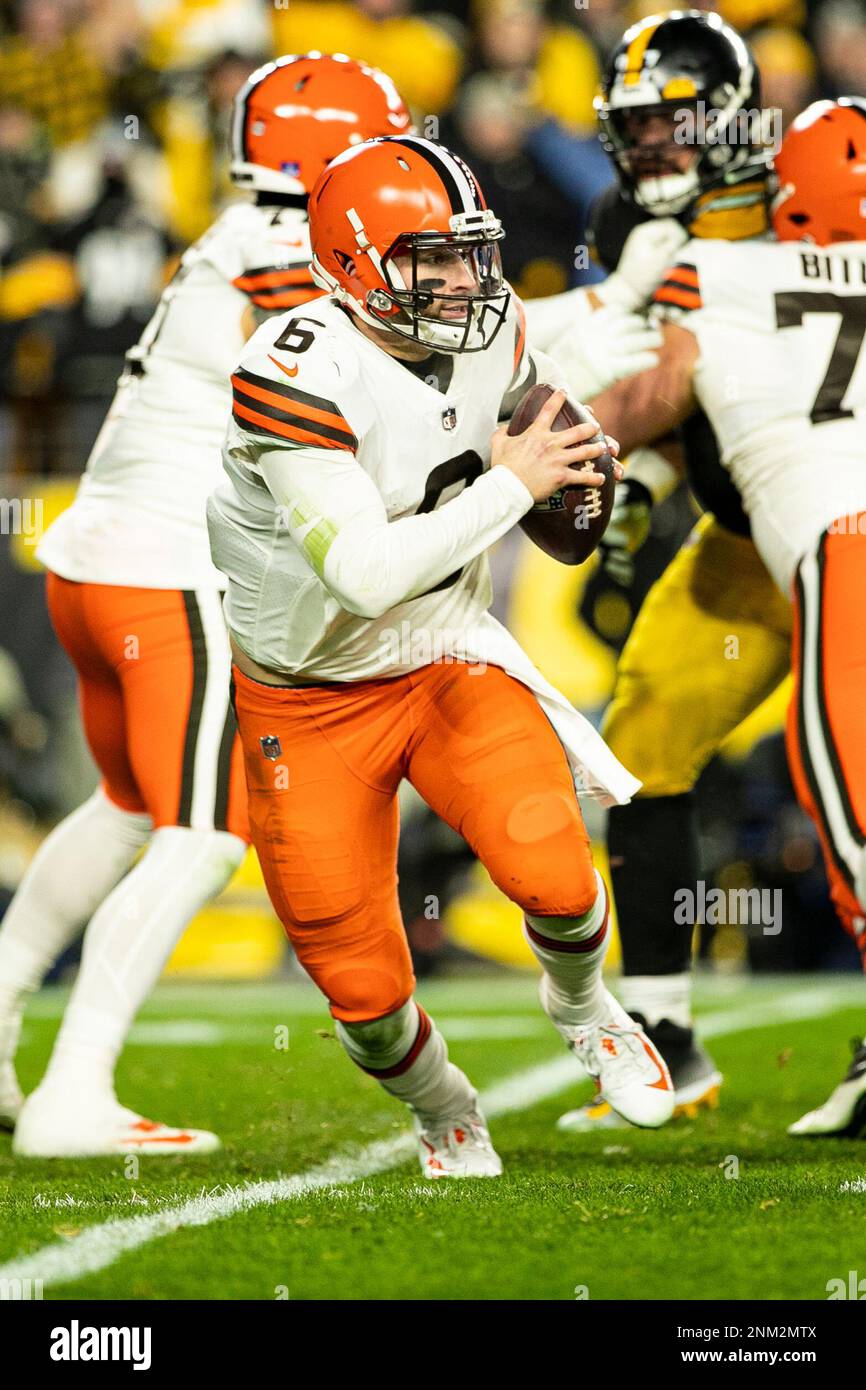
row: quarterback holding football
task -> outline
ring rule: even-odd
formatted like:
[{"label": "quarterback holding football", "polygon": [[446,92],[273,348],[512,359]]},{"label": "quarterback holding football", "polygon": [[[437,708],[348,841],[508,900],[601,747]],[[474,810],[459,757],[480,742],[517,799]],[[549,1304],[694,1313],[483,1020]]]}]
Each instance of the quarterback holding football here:
[{"label": "quarterback holding football", "polygon": [[235,705],[246,767],[251,831],[273,905],[303,966],[328,999],[340,1039],[352,1060],[413,1111],[422,1170],[429,1176],[496,1176],[502,1171],[471,1082],[449,1059],[442,1034],[413,998],[414,979],[397,897],[398,788],[404,777],[469,844],[503,892],[524,909],[526,937],[542,967],[542,1007],[615,1109],[634,1122],[654,1128],[668,1120],[674,1104],[666,1064],[600,981],[608,934],[608,894],[592,863],[575,787],[613,803],[627,801],[639,785],[492,616],[486,550],[532,509],[569,486],[604,487],[610,477],[592,462],[617,451],[592,419],[555,429],[565,392],[553,390],[520,434],[505,427],[530,386],[562,386],[559,370],[527,342],[522,310],[502,278],[499,250],[503,229],[464,161],[424,138],[397,136],[368,142],[341,154],[320,177],[309,203],[313,277],[327,297],[262,326],[248,343],[233,378],[233,416],[223,453],[227,480],[210,498],[208,513],[213,561],[228,577],[226,609],[234,660]]}]

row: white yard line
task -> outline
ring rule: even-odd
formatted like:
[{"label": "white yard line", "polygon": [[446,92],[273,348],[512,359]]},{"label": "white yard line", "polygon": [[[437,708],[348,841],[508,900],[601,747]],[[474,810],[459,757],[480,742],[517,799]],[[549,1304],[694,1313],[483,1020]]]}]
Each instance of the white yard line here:
[{"label": "white yard line", "polygon": [[[30,1255],[0,1266],[0,1278],[40,1278],[46,1286],[77,1280],[109,1266],[122,1255],[184,1227],[205,1225],[257,1206],[291,1201],[319,1189],[347,1185],[397,1166],[414,1153],[414,1137],[404,1132],[392,1139],[372,1143],[356,1153],[339,1154],[307,1172],[285,1178],[241,1184],[238,1188],[197,1197],[157,1213],[116,1219],[90,1226],[69,1240],[48,1245]],[[552,1061],[525,1070],[488,1089],[481,1098],[488,1117],[519,1110],[555,1094],[581,1079],[581,1072],[574,1058],[566,1053]]]},{"label": "white yard line", "polygon": [[[182,1228],[207,1225],[259,1206],[292,1201],[321,1189],[344,1186],[398,1166],[414,1152],[414,1137],[405,1133],[388,1140],[374,1142],[358,1152],[341,1154],[302,1174],[277,1179],[247,1183],[230,1190],[203,1194],[157,1213],[109,1220],[89,1227],[71,1239],[46,1245],[33,1253],[0,1266],[0,1279],[41,1279],[45,1287],[72,1282],[108,1267],[123,1255]],[[567,1054],[517,1073],[488,1088],[480,1097],[488,1118],[522,1110],[563,1091],[581,1077],[574,1057]],[[736,1009],[709,1016],[701,1030],[703,1036],[717,1036],[830,1013],[841,1007],[833,987],[823,986],[805,990],[754,1009]]]},{"label": "white yard line", "polygon": [[[788,995],[781,991],[778,998],[764,999],[739,1008],[725,1009],[699,1015],[696,1020],[697,1033],[700,1040],[788,1021],[800,1021],[833,1013],[851,1006],[851,1001],[840,999],[839,991],[831,984],[822,984],[796,991]],[[862,989],[862,998],[858,1001],[866,1013],[866,989]]]}]

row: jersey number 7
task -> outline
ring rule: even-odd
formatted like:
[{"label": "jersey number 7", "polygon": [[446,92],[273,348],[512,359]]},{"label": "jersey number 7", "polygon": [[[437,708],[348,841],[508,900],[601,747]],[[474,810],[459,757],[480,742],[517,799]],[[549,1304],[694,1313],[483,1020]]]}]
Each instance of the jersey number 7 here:
[{"label": "jersey number 7", "polygon": [[810,411],[810,419],[814,424],[853,416],[853,410],[842,408],[842,402],[851,381],[866,331],[866,296],[839,296],[823,291],[776,292],[775,301],[777,327],[782,328],[800,326],[806,313],[837,314],[840,318],[840,326],[826,372]]}]

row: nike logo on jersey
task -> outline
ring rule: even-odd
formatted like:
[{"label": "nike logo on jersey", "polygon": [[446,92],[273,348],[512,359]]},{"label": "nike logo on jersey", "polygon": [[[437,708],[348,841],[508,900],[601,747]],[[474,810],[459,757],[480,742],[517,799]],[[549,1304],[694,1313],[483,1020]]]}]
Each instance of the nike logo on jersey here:
[{"label": "nike logo on jersey", "polygon": [[271,355],[269,354],[269,360],[285,374],[289,377],[294,377],[298,374],[299,368],[297,364],[292,367],[287,367],[281,363]]}]

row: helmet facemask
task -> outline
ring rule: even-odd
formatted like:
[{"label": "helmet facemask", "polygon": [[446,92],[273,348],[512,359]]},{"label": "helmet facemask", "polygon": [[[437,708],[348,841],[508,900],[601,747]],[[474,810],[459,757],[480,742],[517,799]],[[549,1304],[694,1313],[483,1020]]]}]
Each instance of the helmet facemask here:
[{"label": "helmet facemask", "polygon": [[505,319],[510,293],[504,282],[498,243],[505,235],[500,223],[489,209],[479,213],[457,214],[451,217],[451,232],[430,231],[399,235],[381,258],[379,271],[387,287],[367,291],[364,317],[381,327],[437,350],[458,353],[484,350],[490,346]]},{"label": "helmet facemask", "polygon": [[775,133],[775,113],[762,108],[760,76],[750,52],[738,34],[713,13],[684,11],[645,19],[628,30],[612,56],[600,91],[594,102],[602,145],[616,165],[621,187],[628,198],[654,216],[675,216],[687,227],[696,215],[703,218],[711,198],[719,210],[732,211],[760,204],[765,219],[765,194],[757,187],[747,196],[739,186],[766,181]]},{"label": "helmet facemask", "polygon": [[623,182],[630,192],[636,204],[655,216],[671,216],[680,213],[691,204],[702,190],[698,169],[700,153],[676,134],[686,129],[684,115],[695,109],[682,102],[618,108],[599,103],[598,113],[603,142],[614,160]]}]

